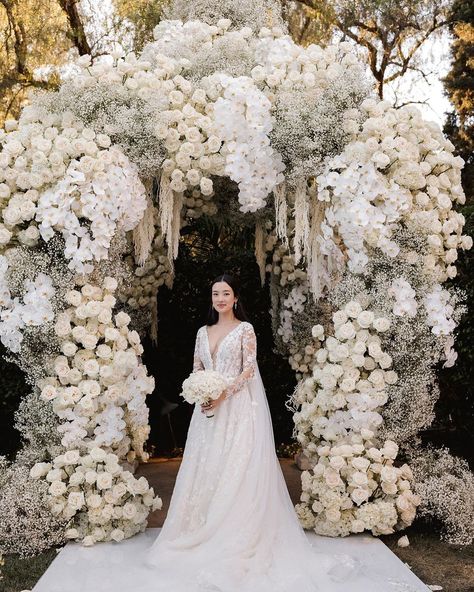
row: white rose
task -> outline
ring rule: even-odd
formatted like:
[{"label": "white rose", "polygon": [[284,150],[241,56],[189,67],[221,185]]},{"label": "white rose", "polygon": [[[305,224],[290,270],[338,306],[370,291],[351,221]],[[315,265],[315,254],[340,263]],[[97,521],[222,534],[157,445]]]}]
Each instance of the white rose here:
[{"label": "white rose", "polygon": [[410,542],[409,541],[408,536],[404,535],[398,539],[397,544],[400,547],[405,547],[409,546]]},{"label": "white rose", "polygon": [[71,492],[68,497],[68,505],[72,507],[73,509],[78,510],[82,509],[85,503],[84,493],[82,492]]},{"label": "white rose", "polygon": [[73,306],[77,307],[81,305],[82,301],[82,297],[81,293],[75,290],[70,290],[65,294],[65,298],[67,302]]},{"label": "white rose", "polygon": [[61,349],[65,356],[71,357],[74,356],[77,351],[77,346],[73,342],[67,341],[62,344]]},{"label": "white rose", "polygon": [[80,454],[79,450],[69,450],[64,453],[64,461],[66,465],[73,465],[78,463],[80,458]]},{"label": "white rose", "polygon": [[374,318],[374,313],[371,311],[367,310],[363,311],[358,315],[357,320],[359,324],[362,328],[366,328],[370,327],[373,322]]},{"label": "white rose", "polygon": [[66,492],[67,488],[66,484],[61,481],[57,480],[52,482],[48,490],[51,495],[56,497],[62,495]]},{"label": "white rose", "polygon": [[108,276],[104,278],[103,286],[105,290],[109,292],[113,292],[117,289],[118,283],[116,279]]},{"label": "white rose", "polygon": [[91,485],[95,483],[97,478],[97,474],[95,471],[91,470],[85,472],[85,481],[89,484]]},{"label": "white rose", "polygon": [[323,337],[324,335],[324,328],[322,325],[318,324],[312,327],[312,335],[314,339],[319,339]]},{"label": "white rose", "polygon": [[373,342],[368,344],[368,351],[369,355],[373,357],[374,359],[378,359],[382,354],[383,353],[379,344]]},{"label": "white rose", "polygon": [[329,487],[336,487],[342,483],[342,481],[338,472],[334,470],[327,470],[325,473],[324,477],[326,482]]},{"label": "white rose", "polygon": [[47,385],[42,389],[41,393],[40,398],[45,401],[51,401],[57,397],[58,393],[57,389],[53,386],[51,385]]},{"label": "white rose", "polygon": [[357,318],[360,313],[362,312],[362,308],[360,304],[356,301],[350,301],[345,305],[344,310],[344,311],[349,317],[353,318]]},{"label": "white rose", "polygon": [[[351,462],[352,466],[360,471],[366,471],[368,468],[370,464],[369,460],[359,457],[355,457],[357,458],[353,458]],[[372,435],[373,437],[373,432],[370,432]]]},{"label": "white rose", "polygon": [[394,495],[396,494],[398,489],[396,483],[391,483],[384,481],[382,481],[381,488],[383,492],[389,495]]},{"label": "white rose", "polygon": [[361,471],[357,471],[352,474],[352,481],[358,486],[362,486],[367,485],[368,481],[368,478],[366,473]]},{"label": "white rose", "polygon": [[106,472],[103,472],[98,474],[96,482],[98,490],[99,489],[109,489],[112,485],[112,477],[110,473]]},{"label": "white rose", "polygon": [[36,463],[30,470],[30,477],[33,479],[38,479],[47,475],[51,468],[51,464],[49,463]]},{"label": "white rose", "polygon": [[79,486],[80,485],[84,482],[85,478],[84,474],[76,471],[70,476],[69,481],[70,486],[75,487]]},{"label": "white rose", "polygon": [[122,311],[115,315],[115,320],[116,324],[118,327],[122,327],[126,326],[130,323],[131,319],[129,315]]},{"label": "white rose", "polygon": [[125,535],[123,530],[117,528],[111,531],[110,536],[111,540],[118,542],[122,541],[124,539]]},{"label": "white rose", "polygon": [[387,466],[383,466],[380,472],[381,478],[381,480],[386,482],[389,483],[395,483],[397,479],[397,470],[393,467]]},{"label": "white rose", "polygon": [[208,196],[206,195],[211,195],[213,191],[213,185],[212,180],[205,177],[202,177],[200,181],[200,188],[203,195]]},{"label": "white rose", "polygon": [[388,458],[393,459],[395,459],[398,453],[399,446],[393,441],[391,440],[386,440],[382,449],[381,450],[382,454]]},{"label": "white rose", "polygon": [[89,508],[95,509],[99,508],[102,504],[102,498],[100,495],[96,494],[91,494],[87,496],[86,501]]},{"label": "white rose", "polygon": [[356,383],[354,379],[352,378],[346,378],[341,381],[340,386],[341,390],[345,392],[350,392],[354,390],[355,388]]},{"label": "white rose", "polygon": [[137,512],[136,506],[132,503],[128,502],[123,506],[122,511],[124,519],[131,520],[136,516]]},{"label": "white rose", "polygon": [[330,466],[337,470],[339,470],[344,467],[346,466],[346,462],[342,456],[337,455],[331,457],[329,463],[330,461]]},{"label": "white rose", "polygon": [[115,341],[120,335],[119,331],[115,328],[111,327],[107,327],[105,330],[104,336],[107,341]]},{"label": "white rose", "polygon": [[369,492],[365,489],[359,488],[357,488],[352,491],[351,496],[352,500],[358,505],[367,500],[369,496]]},{"label": "white rose", "polygon": [[73,327],[72,332],[73,338],[77,341],[82,341],[82,340],[87,334],[85,327],[81,326],[77,326]]},{"label": "white rose", "polygon": [[83,369],[84,373],[89,376],[94,377],[98,375],[99,371],[99,365],[97,361],[93,359],[92,359],[85,361]]},{"label": "white rose", "polygon": [[383,332],[387,330],[390,326],[390,320],[384,317],[378,317],[380,318],[376,318],[373,322],[373,326],[375,330],[379,332]]},{"label": "white rose", "polygon": [[65,535],[67,539],[75,539],[79,537],[79,531],[75,528],[71,528],[66,530]]},{"label": "white rose", "polygon": [[346,312],[342,310],[339,310],[332,314],[333,321],[335,325],[341,325],[347,322],[348,318]]},{"label": "white rose", "polygon": [[332,522],[338,522],[341,518],[341,511],[335,508],[327,508],[325,512],[327,519]]},{"label": "white rose", "polygon": [[346,340],[352,339],[356,336],[356,331],[353,324],[350,322],[346,322],[336,328],[335,332],[335,336],[337,339]]},{"label": "white rose", "polygon": [[69,322],[62,319],[58,319],[58,320],[55,324],[54,328],[55,332],[58,337],[64,337],[68,336],[71,331],[71,327]]},{"label": "white rose", "polygon": [[127,488],[124,483],[119,483],[115,485],[114,485],[112,490],[114,495],[119,499],[121,497],[127,493]]},{"label": "white rose", "polygon": [[93,461],[96,462],[105,462],[107,458],[107,452],[104,450],[96,446],[90,450],[90,455]]}]

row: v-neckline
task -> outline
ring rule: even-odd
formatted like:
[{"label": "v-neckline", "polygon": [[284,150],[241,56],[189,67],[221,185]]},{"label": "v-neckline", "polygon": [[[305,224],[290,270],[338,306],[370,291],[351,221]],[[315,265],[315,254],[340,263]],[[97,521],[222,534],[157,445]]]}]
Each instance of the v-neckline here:
[{"label": "v-neckline", "polygon": [[211,360],[212,366],[214,368],[217,357],[218,352],[221,345],[228,336],[241,326],[244,321],[240,321],[238,325],[232,329],[217,343],[214,354],[215,359],[211,353],[210,348],[209,336],[207,326],[208,325],[204,326],[204,330],[206,335],[208,352]]}]

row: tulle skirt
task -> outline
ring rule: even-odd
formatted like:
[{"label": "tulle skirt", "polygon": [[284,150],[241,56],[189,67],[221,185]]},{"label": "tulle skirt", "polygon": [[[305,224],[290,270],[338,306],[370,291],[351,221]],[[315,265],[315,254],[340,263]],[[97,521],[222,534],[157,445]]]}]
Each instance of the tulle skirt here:
[{"label": "tulle skirt", "polygon": [[191,419],[181,465],[177,477],[167,517],[161,531],[144,558],[145,565],[156,574],[153,586],[147,592],[276,592],[325,592],[335,589],[334,584],[357,570],[357,561],[346,555],[335,556],[316,551],[310,543],[297,518],[276,453],[271,417],[263,383],[257,366],[256,374],[242,389],[217,407],[212,418],[206,418],[197,404]]}]

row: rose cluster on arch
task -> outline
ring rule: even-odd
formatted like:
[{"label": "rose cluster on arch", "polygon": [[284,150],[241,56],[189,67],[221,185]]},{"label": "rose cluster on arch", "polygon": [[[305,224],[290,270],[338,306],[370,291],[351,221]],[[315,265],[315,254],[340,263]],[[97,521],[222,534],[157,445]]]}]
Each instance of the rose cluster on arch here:
[{"label": "rose cluster on arch", "polygon": [[116,302],[114,295],[118,283],[114,278],[106,277],[102,287],[86,283],[80,290],[72,290],[66,293],[66,300],[72,306],[58,314],[54,331],[62,339],[61,354],[51,361],[55,375],[45,377],[38,386],[41,388],[41,399],[52,402],[54,411],[63,422],[58,429],[63,434],[62,443],[67,449],[82,446],[102,447],[115,452],[119,458],[125,457],[131,462],[137,457],[147,459],[143,447],[149,435],[148,414],[145,398],[154,388],[154,379],[148,376],[139,356],[144,352],[138,333],[128,327],[131,318],[122,311],[113,316],[112,312]]},{"label": "rose cluster on arch", "polygon": [[366,246],[375,246],[391,257],[399,256],[399,247],[391,238],[391,229],[397,224],[404,222],[417,224],[420,232],[427,236],[429,248],[423,258],[425,266],[435,274],[440,282],[456,276],[455,263],[458,249],[472,248],[472,237],[462,234],[464,216],[452,208],[456,203],[465,204],[465,197],[461,184],[460,171],[463,166],[463,159],[453,154],[453,145],[443,135],[438,125],[423,120],[419,111],[409,106],[399,109],[392,108],[388,102],[369,99],[360,104],[369,117],[342,153],[327,161],[324,172],[317,177],[319,189],[318,199],[330,202],[322,228],[325,238],[331,241],[335,228],[347,250],[349,268],[359,273],[367,262]]},{"label": "rose cluster on arch", "polygon": [[[47,481],[53,515],[69,521],[67,536],[90,544],[104,540],[119,540],[143,529],[148,513],[162,504],[143,478],[136,480],[128,470],[135,461],[148,459],[144,447],[149,431],[145,398],[155,387],[139,357],[143,350],[137,329],[156,325],[157,291],[161,285],[172,286],[180,229],[203,215],[215,215],[228,197],[218,176],[236,184],[239,211],[256,220],[256,253],[262,276],[270,275],[274,332],[279,351],[287,357],[300,382],[291,399],[296,437],[313,467],[303,473],[303,495],[297,508],[302,524],[323,534],[342,535],[370,530],[377,535],[410,525],[421,502],[416,481],[404,456],[406,443],[399,428],[401,400],[407,400],[407,421],[420,428],[429,424],[434,403],[429,368],[444,358],[449,366],[456,360],[453,333],[460,315],[456,294],[442,283],[455,276],[458,251],[472,247],[472,238],[461,234],[465,219],[454,207],[465,202],[460,179],[461,162],[437,126],[423,120],[415,107],[396,109],[375,97],[349,42],[299,47],[281,26],[237,26],[225,17],[212,22],[162,20],[140,56],[116,51],[93,62],[83,55],[57,92],[36,96],[17,121],[9,121],[0,135],[0,339],[13,355],[26,355],[24,335],[33,328],[51,334],[50,355],[40,370],[28,377],[38,402],[53,413],[62,452],[49,459],[41,449],[32,453],[31,479]],[[12,247],[46,251],[61,240],[61,265],[66,264],[72,279],[66,287],[57,273],[32,273],[14,286],[6,255]],[[408,331],[413,338],[405,353],[395,346]],[[424,354],[423,371],[406,373],[405,368],[418,369],[417,347]],[[153,320],[140,325],[140,311]]]},{"label": "rose cluster on arch", "polygon": [[[293,399],[301,404],[294,416],[297,439],[303,446],[308,457],[315,460],[313,468],[303,473],[303,493],[297,510],[304,523],[321,534],[338,536],[370,529],[375,534],[385,534],[411,524],[420,500],[411,490],[412,475],[407,464],[400,468],[394,466],[399,446],[389,439],[382,443],[376,434],[383,420],[381,411],[388,398],[386,387],[397,382],[397,374],[391,367],[392,357],[382,349],[379,334],[389,330],[390,320],[362,307],[358,300],[352,300],[332,315],[334,335],[326,335],[322,325],[312,326],[312,337],[321,343],[317,350],[311,376],[300,381]],[[385,511],[384,522],[380,524],[378,508],[370,509],[366,507],[383,501]]]},{"label": "rose cluster on arch", "polygon": [[50,462],[38,463],[32,467],[30,474],[33,479],[45,479],[49,484],[49,492],[51,496],[51,510],[54,515],[66,521],[73,521],[72,525],[66,532],[66,538],[73,540],[79,539],[86,547],[98,542],[110,540],[118,542],[144,530],[149,511],[161,508],[162,500],[156,496],[144,476],[138,479],[120,465],[116,454],[108,453],[102,448],[96,446],[91,448],[86,454],[81,454],[79,449],[70,449]]},{"label": "rose cluster on arch", "polygon": [[4,138],[0,160],[3,170],[0,185],[0,196],[4,201],[1,216],[0,238],[2,247],[6,247],[13,239],[32,247],[36,246],[40,237],[46,242],[58,231],[65,239],[65,256],[70,262],[70,268],[82,273],[91,273],[94,261],[106,260],[111,240],[119,226],[126,232],[137,225],[146,208],[145,190],[137,175],[136,168],[116,146],[111,146],[110,137],[87,128],[70,113],[56,115],[28,106],[23,110],[18,127],[10,123],[11,130]]}]

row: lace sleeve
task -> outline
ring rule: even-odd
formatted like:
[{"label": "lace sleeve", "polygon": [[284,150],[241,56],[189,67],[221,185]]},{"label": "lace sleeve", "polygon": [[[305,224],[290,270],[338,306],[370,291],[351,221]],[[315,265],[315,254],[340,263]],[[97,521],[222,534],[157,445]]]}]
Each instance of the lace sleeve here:
[{"label": "lace sleeve", "polygon": [[230,384],[226,389],[226,399],[241,390],[246,382],[255,376],[256,360],[256,336],[252,325],[249,324],[243,328],[242,335],[242,371]]},{"label": "lace sleeve", "polygon": [[199,350],[201,330],[198,330],[196,337],[194,353],[193,360],[193,372],[196,372],[204,369],[204,366],[201,359],[199,355]]}]

